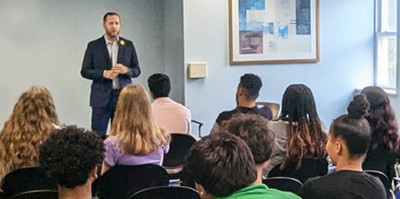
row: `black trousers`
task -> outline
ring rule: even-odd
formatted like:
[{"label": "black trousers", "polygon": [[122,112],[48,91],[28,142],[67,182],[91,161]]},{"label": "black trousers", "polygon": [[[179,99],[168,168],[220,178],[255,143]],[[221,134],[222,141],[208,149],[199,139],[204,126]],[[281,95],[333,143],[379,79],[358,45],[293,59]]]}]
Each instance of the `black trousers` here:
[{"label": "black trousers", "polygon": [[112,121],[114,117],[114,114],[120,91],[121,90],[115,90],[111,93],[109,101],[106,107],[92,107],[92,111],[91,126],[92,130],[94,131],[104,138],[106,135],[109,121],[113,122]]}]

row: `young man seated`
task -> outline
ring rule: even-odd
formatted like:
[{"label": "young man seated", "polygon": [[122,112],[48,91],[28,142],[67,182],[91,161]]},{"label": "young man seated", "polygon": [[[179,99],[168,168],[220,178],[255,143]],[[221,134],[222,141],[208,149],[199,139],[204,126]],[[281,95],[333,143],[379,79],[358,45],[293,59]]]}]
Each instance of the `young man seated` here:
[{"label": "young man seated", "polygon": [[50,177],[55,179],[59,186],[59,199],[87,199],[91,198],[91,184],[97,177],[97,166],[102,163],[104,155],[104,148],[102,139],[95,133],[86,131],[75,127],[68,127],[57,130],[40,146],[39,162]]},{"label": "young man seated", "polygon": [[371,140],[371,133],[369,123],[363,116],[368,113],[369,103],[364,95],[359,95],[354,97],[348,108],[348,114],[343,115],[333,121],[330,128],[328,136],[328,141],[326,147],[328,154],[332,161],[336,166],[336,172],[325,176],[312,178],[306,181],[298,194],[304,199],[386,199],[385,188],[378,178],[377,178],[362,171],[362,164]]},{"label": "young man seated", "polygon": [[254,199],[264,198],[277,199],[299,199],[299,197],[291,193],[279,191],[274,189],[269,189],[265,184],[255,184],[257,177],[257,170],[250,149],[243,140],[233,134],[221,132],[208,136],[197,142],[193,145],[186,158],[185,168],[191,176],[202,199]]},{"label": "young man seated", "polygon": [[148,79],[148,85],[151,95],[154,100],[152,104],[152,111],[157,124],[162,128],[168,132],[172,133],[191,134],[191,111],[186,107],[176,102],[168,97],[171,89],[171,85],[169,77],[167,75],[158,73],[151,75]]},{"label": "young man seated", "polygon": [[227,121],[237,113],[252,114],[257,114],[262,116],[270,120],[272,119],[272,111],[267,107],[261,108],[259,109],[256,105],[256,100],[259,96],[259,92],[262,86],[262,81],[257,75],[248,73],[240,77],[240,81],[236,93],[236,101],[237,107],[230,111],[225,111],[219,114],[212,129],[211,128],[210,134],[219,132],[223,130],[224,124]]},{"label": "young man seated", "polygon": [[275,142],[275,136],[273,132],[268,128],[268,120],[259,115],[249,114],[237,114],[231,119],[227,122],[226,127],[227,132],[235,135],[239,137],[245,141],[249,148],[254,158],[257,170],[257,177],[256,184],[262,184],[262,173],[263,169],[267,167],[270,159]]}]

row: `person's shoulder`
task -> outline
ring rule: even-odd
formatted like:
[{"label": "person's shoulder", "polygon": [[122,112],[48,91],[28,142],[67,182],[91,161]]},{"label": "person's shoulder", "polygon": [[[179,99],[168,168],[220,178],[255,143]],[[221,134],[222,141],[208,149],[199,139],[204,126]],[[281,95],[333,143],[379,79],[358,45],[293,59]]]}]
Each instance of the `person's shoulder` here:
[{"label": "person's shoulder", "polygon": [[328,184],[332,184],[330,183],[331,179],[329,178],[333,177],[330,175],[326,175],[324,176],[318,176],[310,178],[304,182],[302,189],[306,189],[317,190],[321,189],[325,186],[326,182]]},{"label": "person's shoulder", "polygon": [[322,177],[317,176],[319,177],[314,177],[309,179],[305,181],[298,194],[303,198],[307,199],[312,198],[320,198],[322,197],[318,194],[320,193],[326,191],[322,188],[324,183],[320,182],[323,181],[325,181],[324,176]]},{"label": "person's shoulder", "polygon": [[218,116],[216,120],[217,123],[219,124],[223,121],[230,119],[235,112],[236,109],[233,110],[227,111],[225,111],[221,112]]},{"label": "person's shoulder", "polygon": [[189,112],[190,114],[190,109],[182,104],[171,99],[174,104],[178,107],[186,112]]},{"label": "person's shoulder", "polygon": [[380,187],[384,187],[383,183],[382,182],[379,178],[376,177],[371,174],[368,173],[364,171],[365,172],[363,172],[359,174],[362,178],[363,179],[370,182],[371,183],[372,183],[379,187],[382,186]]},{"label": "person's shoulder", "polygon": [[88,44],[91,45],[99,44],[104,43],[105,39],[104,41],[104,36],[100,37],[89,42]]},{"label": "person's shoulder", "polygon": [[110,136],[104,140],[104,144],[107,145],[112,145],[116,146],[116,137],[114,136]]},{"label": "person's shoulder", "polygon": [[268,124],[269,128],[274,129],[281,130],[279,131],[286,130],[289,126],[289,124],[287,122],[280,119],[276,120],[272,120],[268,122]]}]

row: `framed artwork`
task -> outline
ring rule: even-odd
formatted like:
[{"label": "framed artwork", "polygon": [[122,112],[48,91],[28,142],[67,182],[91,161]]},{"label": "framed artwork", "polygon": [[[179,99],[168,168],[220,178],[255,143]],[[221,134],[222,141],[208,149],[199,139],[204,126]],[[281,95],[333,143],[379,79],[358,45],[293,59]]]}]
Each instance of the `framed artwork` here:
[{"label": "framed artwork", "polygon": [[294,63],[315,62],[319,62],[319,0],[229,0],[229,36],[230,64],[254,64],[277,63]]}]

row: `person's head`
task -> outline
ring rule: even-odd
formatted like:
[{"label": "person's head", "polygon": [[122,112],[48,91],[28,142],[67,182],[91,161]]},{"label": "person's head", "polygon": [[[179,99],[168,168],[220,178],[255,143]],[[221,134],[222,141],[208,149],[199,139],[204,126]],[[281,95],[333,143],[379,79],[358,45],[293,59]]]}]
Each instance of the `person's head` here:
[{"label": "person's head", "polygon": [[325,147],[327,136],[322,130],[321,124],[317,114],[315,102],[311,89],[303,84],[292,84],[287,87],[282,98],[282,106],[280,119],[289,123],[288,141],[287,145],[286,158],[281,168],[283,168],[288,160],[298,162],[298,168],[301,164],[301,160],[305,159],[322,157],[326,155],[326,151]]},{"label": "person's head", "polygon": [[158,127],[154,119],[152,114],[150,100],[145,90],[141,85],[131,84],[124,87],[120,94],[116,107],[115,115],[111,127],[111,135],[117,137],[118,143],[124,143],[124,152],[133,155],[145,155],[158,150],[160,146],[169,144],[170,136],[166,131]]},{"label": "person's head", "polygon": [[350,103],[347,109],[348,110],[348,114],[343,115],[334,120],[330,128],[328,137],[328,141],[326,147],[329,155],[334,164],[341,160],[358,160],[363,161],[363,157],[364,158],[370,143],[370,127],[368,121],[364,117],[367,113],[369,107],[369,103],[364,95],[356,95]]},{"label": "person's head", "polygon": [[233,118],[228,121],[226,128],[228,132],[233,134],[239,137],[244,140],[249,147],[252,153],[255,162],[257,166],[265,167],[267,162],[270,158],[274,144],[275,135],[268,127],[268,120],[259,115],[253,114],[236,114]]},{"label": "person's head", "polygon": [[154,99],[156,99],[160,97],[168,97],[169,94],[171,89],[171,85],[169,77],[167,75],[159,73],[157,73],[150,76],[147,81],[148,82],[148,86],[152,95]]},{"label": "person's head", "polygon": [[248,73],[241,76],[239,84],[237,89],[236,96],[236,100],[238,104],[240,100],[252,101],[255,101],[258,97],[259,96],[259,92],[262,86],[262,82],[260,78],[257,75]]},{"label": "person's head", "polygon": [[366,118],[370,124],[372,132],[372,139],[371,143],[372,149],[376,149],[379,145],[383,145],[387,147],[392,150],[396,148],[398,144],[397,142],[398,138],[398,130],[397,121],[393,110],[390,104],[390,101],[388,96],[384,90],[378,87],[374,86],[370,86],[363,89],[361,93],[365,95],[370,105],[369,113]]},{"label": "person's head", "polygon": [[4,124],[4,126],[0,134],[0,178],[12,170],[28,166],[34,166],[38,165],[38,147],[48,137],[55,127],[59,123],[52,97],[48,89],[41,86],[32,86],[22,93],[14,107],[11,115]]},{"label": "person's head", "polygon": [[113,39],[117,38],[119,34],[121,26],[120,17],[117,13],[113,12],[107,12],[103,17],[103,27],[105,30],[106,35],[110,38]]},{"label": "person's head", "polygon": [[257,176],[256,166],[253,159],[251,152],[246,143],[238,137],[229,133],[223,132],[207,136],[194,144],[187,154],[185,164],[185,168],[194,180],[202,198],[226,196],[242,188],[249,186],[256,180]]},{"label": "person's head", "polygon": [[73,189],[76,187],[82,186],[88,183],[91,184],[97,177],[97,166],[102,163],[104,156],[104,148],[102,139],[95,133],[71,126],[71,127],[62,128],[55,131],[40,147],[39,161],[41,166],[51,178],[55,179],[59,186],[63,188]]}]

